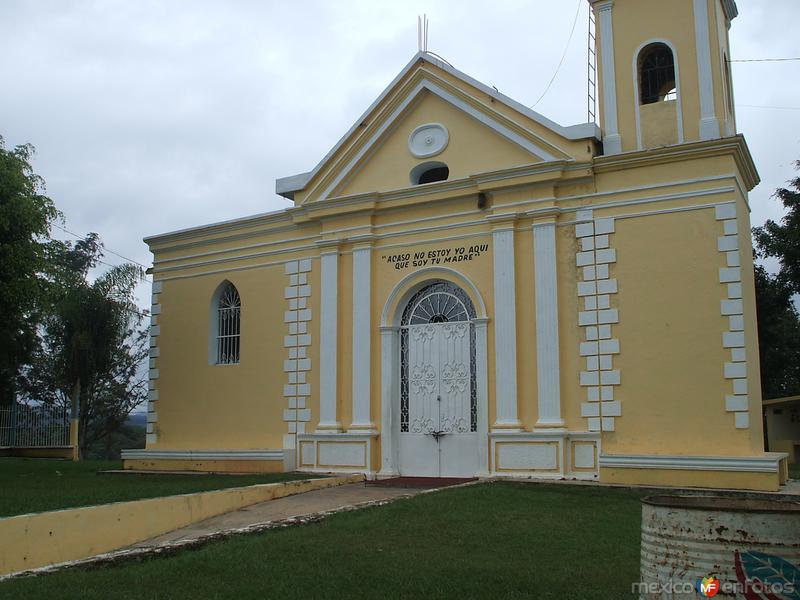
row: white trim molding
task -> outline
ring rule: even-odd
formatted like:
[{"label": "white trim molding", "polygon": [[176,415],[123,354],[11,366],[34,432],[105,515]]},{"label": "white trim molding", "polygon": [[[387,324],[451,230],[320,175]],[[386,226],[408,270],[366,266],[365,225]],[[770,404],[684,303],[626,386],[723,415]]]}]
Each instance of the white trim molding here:
[{"label": "white trim molding", "polygon": [[736,457],[724,456],[688,456],[666,455],[610,455],[600,454],[599,468],[618,468],[711,471],[778,473],[780,462],[789,458],[787,453],[770,452],[759,456]]},{"label": "white trim molding", "polygon": [[493,240],[493,252],[495,347],[496,419],[492,429],[511,430],[520,430],[522,425],[518,418],[517,378],[516,317],[515,257],[514,244],[514,219],[508,219],[495,224],[492,232]]},{"label": "white trim molding", "polygon": [[[473,302],[477,318],[486,319],[487,315],[484,301],[476,285],[462,273],[451,268],[442,266],[432,266],[423,268],[408,274],[395,285],[385,302],[381,318],[381,327],[399,326],[402,314],[402,309],[397,304],[403,296],[410,297],[409,290],[413,281],[430,281],[440,277],[445,276],[468,292]],[[471,233],[462,237],[472,236],[476,235]],[[382,250],[388,246],[381,246]],[[388,247],[401,247],[397,245]]]},{"label": "white trim molding", "polygon": [[603,102],[602,107],[603,121],[603,152],[607,155],[618,154],[622,152],[622,142],[618,127],[618,115],[615,68],[614,45],[612,17],[613,0],[607,0],[599,2],[594,2],[593,7],[596,11],[598,17],[601,47],[600,47],[603,87]]},{"label": "white trim molding", "polygon": [[719,120],[715,112],[715,106],[711,56],[710,33],[708,7],[708,0],[693,0],[694,20],[698,74],[698,86],[700,102],[699,140],[705,140],[716,139],[720,137],[720,127]]},{"label": "white trim molding", "polygon": [[280,449],[236,450],[162,450],[130,449],[121,451],[121,459],[126,460],[160,459],[171,460],[243,460],[254,461],[258,460],[275,461],[284,461],[284,450]]},{"label": "white trim molding", "polygon": [[284,338],[284,346],[288,353],[288,358],[283,362],[287,380],[283,392],[288,406],[283,412],[283,419],[287,424],[287,432],[283,437],[283,445],[285,456],[285,470],[290,471],[296,468],[296,435],[305,432],[306,423],[311,422],[311,410],[308,406],[308,399],[311,394],[311,385],[307,379],[312,366],[308,351],[311,344],[309,325],[312,319],[312,312],[308,305],[308,299],[311,295],[311,285],[307,279],[312,267],[312,260],[307,258],[285,262],[284,273],[289,278],[288,285],[283,292],[289,308],[284,314],[284,321],[288,328],[288,334]]},{"label": "white trim molding", "polygon": [[398,465],[398,447],[396,436],[399,431],[395,431],[399,410],[394,409],[399,400],[396,392],[399,388],[399,328],[394,326],[381,326],[381,428],[380,432],[381,454],[381,467],[378,477],[391,477],[399,474]]},{"label": "white trim molding", "polygon": [[729,21],[728,26],[730,26],[730,22],[738,16],[738,9],[735,0],[722,0],[722,4],[727,20]]},{"label": "white trim molding", "polygon": [[476,377],[477,421],[479,464],[479,471],[475,476],[489,476],[489,452],[488,397],[488,318],[478,318],[472,320],[475,333]]},{"label": "white trim molding", "polygon": [[494,432],[490,434],[492,465],[492,474],[496,476],[519,477],[542,479],[574,479],[597,480],[599,473],[598,461],[601,441],[599,433],[587,432],[568,432],[564,430],[553,429],[548,431]]},{"label": "white trim molding", "polygon": [[371,242],[362,242],[354,246],[352,252],[353,270],[352,357],[352,423],[349,429],[360,430],[373,430],[375,426],[371,418],[371,294],[371,278],[372,246]]},{"label": "white trim molding", "polygon": [[750,404],[748,372],[749,368],[746,353],[746,347],[741,270],[741,253],[736,204],[731,203],[715,205],[715,219],[722,224],[722,235],[717,238],[717,250],[725,260],[725,266],[719,268],[719,282],[723,287],[724,293],[720,303],[721,316],[728,319],[728,330],[722,333],[722,344],[725,351],[730,351],[730,362],[725,361],[722,368],[726,389],[724,400],[725,411],[733,413],[735,429],[748,429],[750,425]]},{"label": "white trim molding", "polygon": [[533,256],[535,283],[535,321],[537,356],[538,416],[536,427],[564,427],[564,422],[561,416],[560,368],[557,275],[556,228],[556,216],[533,222],[534,251]]},{"label": "white trim molding", "polygon": [[377,432],[351,432],[318,432],[311,434],[298,434],[298,447],[297,470],[302,472],[323,473],[362,473],[371,479],[375,474],[371,466],[372,448],[378,436]]},{"label": "white trim molding", "polygon": [[157,403],[160,399],[157,381],[160,375],[158,367],[158,360],[160,356],[160,349],[158,345],[158,339],[160,332],[159,316],[161,312],[160,296],[163,290],[163,281],[154,281],[152,285],[151,308],[151,320],[149,346],[149,378],[146,429],[146,446],[156,444],[158,440],[157,423]]},{"label": "white trim molding", "polygon": [[337,417],[337,367],[338,345],[338,265],[339,253],[338,246],[334,246],[321,251],[321,298],[320,321],[320,420],[317,426],[317,430],[341,430],[341,424]]},{"label": "white trim molding", "polygon": [[616,250],[611,247],[610,237],[615,231],[615,217],[595,218],[592,209],[577,210],[575,232],[579,245],[575,263],[583,276],[578,278],[577,291],[579,302],[578,325],[585,331],[585,341],[580,343],[579,350],[581,358],[586,360],[586,369],[579,372],[579,384],[587,389],[587,401],[581,404],[581,416],[587,418],[589,432],[615,431],[615,419],[621,416],[621,405],[614,388],[621,383],[620,369],[613,369],[613,356],[620,353],[620,341],[613,337],[612,326],[619,323],[619,311],[611,306],[611,300],[618,291],[617,280],[610,277],[610,265],[616,262]]}]

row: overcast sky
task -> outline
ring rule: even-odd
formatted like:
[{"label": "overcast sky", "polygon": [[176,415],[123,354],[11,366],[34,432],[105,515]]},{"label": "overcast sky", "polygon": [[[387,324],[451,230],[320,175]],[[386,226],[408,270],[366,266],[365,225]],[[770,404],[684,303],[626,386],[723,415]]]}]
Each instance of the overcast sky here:
[{"label": "overcast sky", "polygon": [[[35,170],[47,181],[48,193],[66,216],[66,227],[77,233],[98,232],[108,247],[146,265],[152,260],[143,236],[286,207],[288,202],[274,194],[274,179],[311,169],[417,51],[416,16],[426,12],[431,20],[429,47],[461,70],[529,106],[543,93],[564,51],[578,6],[577,25],[558,78],[535,110],[564,125],[586,121],[586,60],[588,4],[585,0],[401,1],[290,1],[1,0],[0,5],[0,131],[9,146],[29,142],[36,146]],[[763,182],[751,194],[753,225],[783,214],[771,193],[795,174],[791,162],[800,158],[800,62],[733,64],[739,130],[745,134]],[[731,26],[731,59],[800,57],[795,28],[800,12],[798,0],[738,0],[740,15]],[[142,290],[143,306],[149,303],[149,290]],[[122,260],[108,254],[109,263]]]}]

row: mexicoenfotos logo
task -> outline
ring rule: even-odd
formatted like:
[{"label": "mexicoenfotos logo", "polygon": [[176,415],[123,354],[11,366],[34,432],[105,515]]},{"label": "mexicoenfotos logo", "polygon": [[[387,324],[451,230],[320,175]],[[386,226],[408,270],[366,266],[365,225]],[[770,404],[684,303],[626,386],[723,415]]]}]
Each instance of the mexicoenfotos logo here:
[{"label": "mexicoenfotos logo", "polygon": [[713,576],[707,576],[702,579],[697,581],[696,588],[699,593],[708,598],[715,596],[720,590],[720,583],[718,579]]}]

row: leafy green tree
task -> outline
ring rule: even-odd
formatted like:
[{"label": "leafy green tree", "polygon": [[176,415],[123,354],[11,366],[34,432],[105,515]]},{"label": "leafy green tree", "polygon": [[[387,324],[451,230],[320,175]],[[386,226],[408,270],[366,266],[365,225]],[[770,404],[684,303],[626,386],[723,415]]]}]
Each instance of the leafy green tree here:
[{"label": "leafy green tree", "polygon": [[[770,257],[778,259],[780,269],[774,277],[762,266],[756,266],[755,275],[762,387],[762,394],[766,399],[800,394],[800,319],[794,300],[794,295],[800,293],[800,176],[789,181],[789,187],[776,190],[775,195],[788,211],[779,223],[769,219],[762,227],[753,228],[757,257],[762,259]],[[800,169],[800,160],[794,164]]]},{"label": "leafy green tree", "polygon": [[88,276],[103,255],[102,245],[97,234],[91,234],[77,243],[53,241],[49,250],[51,265],[51,308],[42,320],[41,343],[23,377],[23,389],[27,398],[58,405],[69,405],[79,420],[79,446],[81,453],[98,441],[119,430],[130,412],[143,401],[148,391],[144,363],[148,353],[147,330],[143,325],[144,317],[134,302],[134,289],[144,274],[140,267],[130,264],[114,266],[90,283]]},{"label": "leafy green tree", "polygon": [[44,195],[45,185],[41,177],[35,174],[30,162],[35,150],[31,145],[21,145],[6,151],[3,139],[0,135],[0,316],[0,406],[12,404],[17,392],[17,379],[21,366],[29,360],[37,342],[36,330],[44,289],[44,282],[41,275],[46,266],[46,251],[51,222],[60,216],[51,200]]},{"label": "leafy green tree", "polygon": [[755,269],[755,279],[762,393],[765,399],[776,398],[800,394],[800,318],[793,302],[791,288],[779,278],[770,275],[763,266],[757,265]]},{"label": "leafy green tree", "polygon": [[[783,204],[787,212],[779,223],[769,219],[762,227],[754,228],[753,233],[758,249],[759,256],[778,258],[780,265],[778,276],[795,294],[800,294],[800,177],[796,177],[789,182],[789,187],[776,190],[775,195]],[[800,161],[796,161],[794,166],[800,170]]]}]

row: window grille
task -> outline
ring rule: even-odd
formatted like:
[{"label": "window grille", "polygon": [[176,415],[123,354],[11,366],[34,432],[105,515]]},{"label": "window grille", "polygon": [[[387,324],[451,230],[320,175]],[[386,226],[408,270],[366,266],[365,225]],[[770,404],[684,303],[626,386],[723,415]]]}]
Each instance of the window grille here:
[{"label": "window grille", "polygon": [[228,283],[220,295],[217,307],[217,364],[235,364],[240,362],[241,312],[241,301],[238,291],[232,284]]},{"label": "window grille", "polygon": [[673,100],[677,99],[674,57],[672,51],[667,45],[658,43],[647,46],[641,51],[639,62],[639,72],[640,98],[641,104],[648,104],[666,100]]},{"label": "window grille", "polygon": [[[459,287],[449,282],[439,281],[423,288],[411,297],[404,310],[401,320],[400,343],[401,372],[400,407],[401,432],[409,432],[408,350],[408,326],[431,323],[440,323],[464,321],[470,321],[476,317],[475,309],[468,295]],[[477,432],[477,393],[476,376],[477,368],[475,348],[475,328],[471,323],[470,328],[470,432]]]}]

